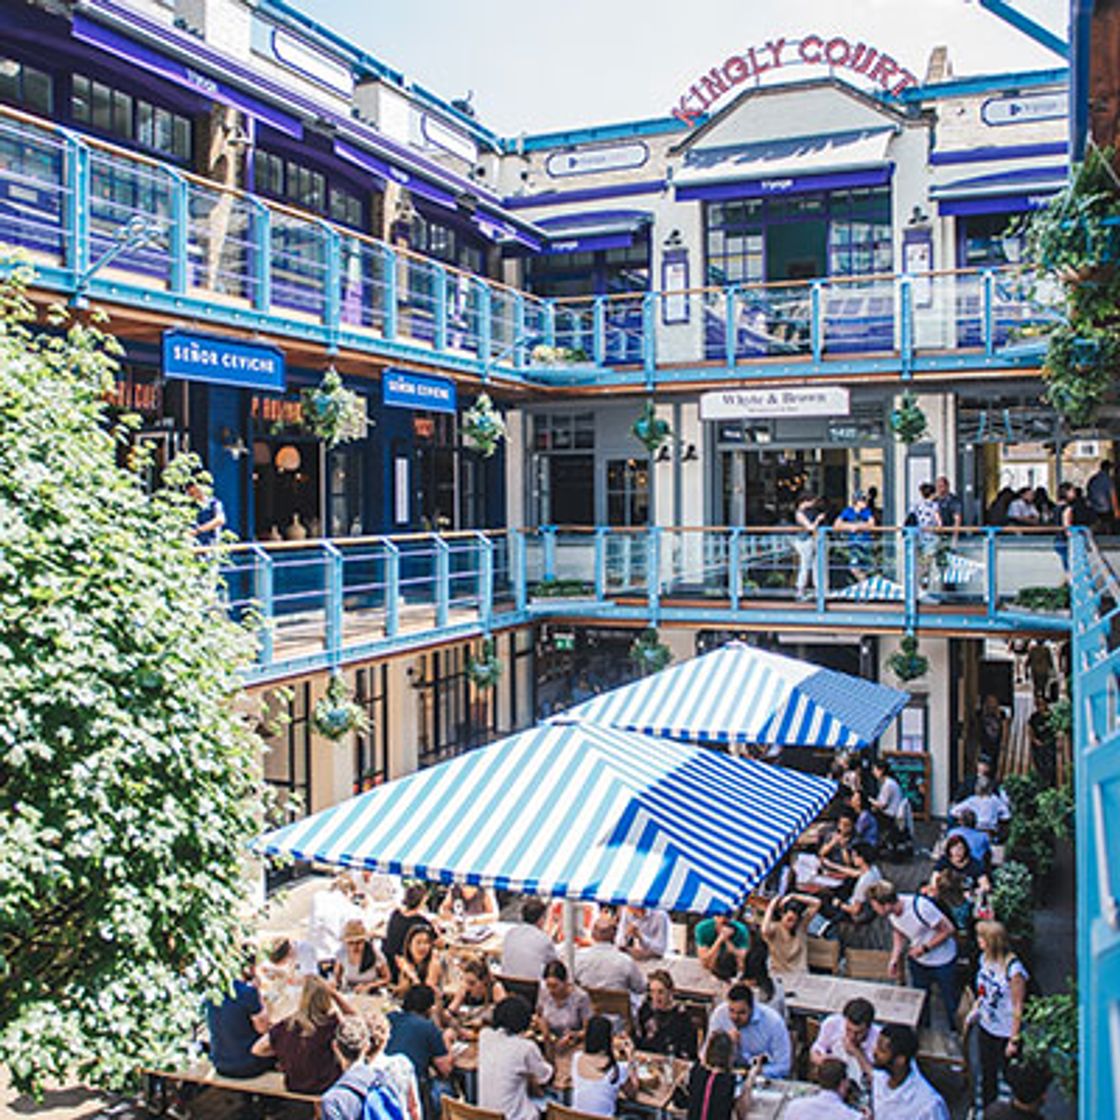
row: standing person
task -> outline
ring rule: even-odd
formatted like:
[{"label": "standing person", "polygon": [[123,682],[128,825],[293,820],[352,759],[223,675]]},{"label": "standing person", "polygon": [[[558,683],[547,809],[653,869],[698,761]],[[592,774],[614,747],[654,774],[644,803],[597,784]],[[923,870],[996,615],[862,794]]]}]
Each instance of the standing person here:
[{"label": "standing person", "polygon": [[977,715],[977,742],[979,754],[986,756],[991,764],[993,774],[998,775],[1000,758],[1009,738],[1010,721],[996,695],[990,693],[985,695]]},{"label": "standing person", "polygon": [[1101,534],[1112,535],[1115,531],[1117,518],[1120,513],[1116,489],[1112,476],[1112,463],[1103,459],[1099,464],[1098,470],[1091,476],[1086,485],[1086,498],[1095,516],[1097,529]]},{"label": "standing person", "polygon": [[199,482],[192,480],[186,487],[187,493],[198,506],[195,523],[191,531],[196,544],[201,547],[208,547],[218,543],[221,531],[226,523],[226,517],[222,503],[214,493],[206,491]]},{"label": "standing person", "polygon": [[931,568],[937,551],[938,541],[936,530],[942,527],[940,506],[935,497],[935,486],[929,482],[922,482],[919,487],[919,497],[908,513],[906,524],[919,529],[918,551],[919,574],[922,587],[928,587]]},{"label": "standing person", "polygon": [[738,1091],[733,1066],[736,1053],[736,1039],[731,1032],[718,1030],[709,1035],[702,1060],[695,1063],[690,1072],[687,1089],[688,1105],[687,1120],[732,1120],[745,1120],[750,1110],[753,1085],[762,1065],[757,1061],[752,1064],[750,1073]]},{"label": "standing person", "polygon": [[478,1060],[478,1103],[480,1107],[501,1113],[506,1120],[538,1120],[540,1113],[538,1090],[552,1078],[553,1068],[542,1056],[536,1043],[526,1036],[532,1020],[532,1011],[527,1002],[518,996],[509,996],[498,1004],[494,1012],[493,1027],[483,1028],[479,1037]]},{"label": "standing person", "polygon": [[630,1061],[616,1061],[612,1023],[607,1017],[595,1015],[589,1020],[582,1048],[574,1053],[571,1067],[572,1087],[572,1108],[578,1112],[606,1117],[614,1117],[619,1096],[631,1097],[636,1094],[638,1086],[636,1070]]},{"label": "standing person", "polygon": [[963,504],[958,495],[953,492],[948,478],[942,474],[935,481],[935,493],[939,511],[941,527],[953,530],[953,540],[955,544],[957,534],[963,523]]},{"label": "standing person", "polygon": [[522,904],[521,911],[522,922],[509,930],[503,942],[502,957],[502,973],[508,976],[535,979],[542,978],[547,965],[558,959],[555,941],[542,929],[548,908],[545,902],[538,898],[529,898]]},{"label": "standing person", "polygon": [[688,1012],[674,1001],[675,985],[668,971],[659,969],[649,974],[647,999],[643,1002],[636,1016],[635,1041],[640,1051],[667,1054],[693,1059],[697,1058],[697,1030]]},{"label": "standing person", "polygon": [[321,976],[331,976],[342,945],[343,929],[350,919],[361,919],[361,913],[353,903],[354,884],[351,874],[343,872],[333,879],[328,889],[318,891],[312,901],[308,922],[308,943],[312,948]]},{"label": "standing person", "polygon": [[1033,503],[1039,515],[1040,524],[1049,525],[1054,523],[1056,507],[1045,486],[1040,485],[1034,488],[1033,497]]},{"label": "standing person", "polygon": [[371,1066],[382,1074],[397,1096],[404,1116],[411,1120],[420,1120],[421,1114],[419,1089],[416,1074],[411,1060],[404,1053],[388,1054],[384,1051],[390,1034],[390,1023],[381,1010],[368,1010],[364,1016],[369,1034],[369,1048],[366,1059]]},{"label": "standing person", "polygon": [[210,1040],[210,1057],[216,1071],[224,1077],[235,1079],[254,1077],[274,1067],[274,1060],[269,1057],[258,1057],[253,1052],[253,1046],[257,1039],[269,1029],[269,1016],[262,1002],[256,979],[255,962],[250,950],[245,949],[241,977],[234,981],[231,989],[220,1003],[209,1003],[206,1008],[206,1017]]},{"label": "standing person", "polygon": [[1028,735],[1032,768],[1038,776],[1043,789],[1054,788],[1057,784],[1057,734],[1051,722],[1049,702],[1043,694],[1037,694],[1035,698],[1035,709],[1028,722]]},{"label": "standing person", "polygon": [[1050,683],[1054,678],[1055,670],[1053,656],[1048,642],[1044,639],[1035,639],[1030,645],[1027,658],[1034,694],[1050,695]]},{"label": "standing person", "polygon": [[[904,953],[908,959],[912,985],[929,993],[935,984],[944,1004],[950,1033],[955,1031],[955,1015],[958,1001],[956,977],[957,944],[954,925],[933,900],[918,894],[899,894],[890,880],[882,880],[869,888],[869,902],[877,916],[886,918],[892,927],[893,943],[888,972],[894,977],[901,976]],[[930,1014],[928,997],[923,1009],[923,1022],[928,1023]]]},{"label": "standing person", "polygon": [[875,1068],[872,1085],[873,1114],[876,1120],[950,1120],[950,1115],[943,1099],[925,1079],[919,1070],[915,1058],[918,1048],[918,1037],[910,1027],[898,1024],[889,1024],[881,1030],[875,1049]]},{"label": "standing person", "polygon": [[796,592],[798,600],[810,598],[809,585],[814,583],[817,549],[817,531],[824,519],[824,511],[818,498],[814,495],[806,494],[801,497],[794,511],[794,522],[802,531],[794,538],[794,547],[798,557],[798,566]]},{"label": "standing person", "polygon": [[1012,952],[1005,927],[997,921],[980,921],[976,927],[977,943],[980,953],[976,982],[977,1001],[969,1020],[978,1021],[982,1103],[985,1107],[997,1098],[999,1073],[1006,1072],[1010,1061],[1017,1057],[1020,1049],[1022,1017],[1027,991],[1028,972],[1019,958]]},{"label": "standing person", "polygon": [[852,496],[850,504],[843,509],[837,517],[833,525],[835,529],[848,534],[848,563],[850,572],[856,581],[863,579],[871,571],[872,559],[873,534],[867,531],[867,527],[873,525],[874,519],[865,493],[858,489]]}]

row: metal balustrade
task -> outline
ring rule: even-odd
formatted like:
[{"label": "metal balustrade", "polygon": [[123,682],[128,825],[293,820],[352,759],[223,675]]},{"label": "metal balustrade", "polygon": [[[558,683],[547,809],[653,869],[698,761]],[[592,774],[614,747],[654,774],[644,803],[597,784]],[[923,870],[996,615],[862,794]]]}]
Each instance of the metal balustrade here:
[{"label": "metal balustrade", "polygon": [[[710,378],[797,374],[896,370],[903,378],[921,369],[1021,367],[1036,359],[1022,344],[1002,355],[1002,347],[1057,322],[1056,305],[1037,292],[1029,273],[1017,270],[943,272],[911,276],[866,276],[548,300],[469,274],[283,205],[272,203],[10,109],[0,109],[0,244],[24,249],[45,287],[173,313],[194,312],[216,324],[251,327],[391,357],[407,356],[489,376],[554,384],[609,383],[647,387],[698,374]],[[533,359],[541,346],[553,348],[551,363]]]},{"label": "metal balustrade", "polygon": [[1065,580],[1066,537],[1048,530],[869,528],[848,531],[821,529],[812,539],[794,529],[742,527],[636,528],[547,526],[535,529],[420,534],[235,545],[224,551],[222,561],[230,613],[259,628],[262,649],[252,678],[262,680],[455,639],[560,616],[613,621],[625,625],[822,626],[833,629],[995,633],[1069,629],[1066,615],[1024,610],[1015,599],[1025,586],[1057,586]]}]

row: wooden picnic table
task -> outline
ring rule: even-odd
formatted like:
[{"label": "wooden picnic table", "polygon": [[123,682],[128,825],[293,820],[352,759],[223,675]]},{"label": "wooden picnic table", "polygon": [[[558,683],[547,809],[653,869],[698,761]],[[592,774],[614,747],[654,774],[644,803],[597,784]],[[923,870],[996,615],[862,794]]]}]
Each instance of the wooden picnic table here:
[{"label": "wooden picnic table", "polygon": [[801,973],[782,975],[787,1008],[793,1013],[824,1015],[841,1012],[848,1001],[857,997],[868,999],[875,1008],[875,1019],[881,1022],[902,1024],[917,1029],[925,1000],[925,992],[920,989],[836,976]]},{"label": "wooden picnic table", "polygon": [[698,958],[684,955],[668,955],[662,958],[638,962],[639,966],[648,978],[649,974],[658,970],[668,971],[673,980],[677,994],[683,998],[698,1001],[717,1001],[724,998],[728,985],[718,979],[702,966]]}]

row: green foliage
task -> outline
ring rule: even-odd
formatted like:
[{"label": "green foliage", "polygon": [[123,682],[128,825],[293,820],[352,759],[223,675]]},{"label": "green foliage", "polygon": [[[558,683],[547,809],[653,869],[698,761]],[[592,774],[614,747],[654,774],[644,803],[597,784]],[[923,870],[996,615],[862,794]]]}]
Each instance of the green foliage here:
[{"label": "green foliage", "polygon": [[546,598],[571,598],[586,597],[595,593],[592,585],[584,581],[573,579],[552,579],[540,580],[532,589],[532,595],[533,599]]},{"label": "green foliage", "polygon": [[198,463],[181,456],[164,473],[164,488],[146,494],[141,481],[142,456],[123,469],[116,461],[124,433],[110,428],[102,397],[112,383],[118,346],[97,328],[68,322],[61,308],[50,312],[51,333],[34,330],[22,272],[0,284],[0,710],[0,1047],[15,1087],[33,1091],[60,1079],[101,1086],[121,1086],[141,1065],[170,1062],[190,1036],[202,994],[224,989],[235,972],[244,931],[246,846],[258,830],[260,741],[235,699],[255,648],[251,634],[226,619],[214,559],[194,550],[190,534],[198,509],[182,489]]},{"label": "green foliage", "polygon": [[494,454],[501,440],[506,434],[505,423],[501,415],[494,407],[488,394],[483,393],[464,416],[463,433],[466,444],[487,459]]},{"label": "green foliage", "polygon": [[1023,1054],[1026,1059],[1039,1062],[1050,1069],[1063,1093],[1069,1101],[1076,1102],[1078,1085],[1079,1025],[1076,982],[1069,978],[1066,992],[1028,999],[1023,1014]]},{"label": "green foliage", "polygon": [[1116,324],[1110,319],[1099,323],[1085,320],[1069,322],[1058,327],[1048,337],[1047,351],[1043,365],[1043,375],[1047,383],[1045,398],[1074,427],[1086,426],[1092,423],[1113,381],[1120,372],[1120,343],[1115,334]]},{"label": "green foliage", "polygon": [[1023,587],[1015,594],[1014,604],[1028,610],[1057,612],[1070,610],[1070,591],[1069,584],[1054,587],[1038,586]]},{"label": "green foliage", "polygon": [[632,426],[631,431],[634,436],[646,449],[651,455],[656,453],[672,436],[672,429],[668,422],[656,416],[656,408],[653,400],[647,400],[642,412]]},{"label": "green foliage", "polygon": [[902,396],[899,406],[890,413],[889,422],[892,431],[901,442],[907,445],[911,445],[922,437],[927,429],[927,418],[917,403],[915,396],[907,390]]},{"label": "green foliage", "polygon": [[1072,703],[1069,697],[1065,696],[1055,702],[1051,705],[1047,714],[1047,722],[1049,727],[1056,735],[1069,737],[1072,733],[1073,727]]},{"label": "green foliage", "polygon": [[1001,784],[1008,799],[1013,816],[1036,814],[1037,810],[1037,799],[1042,790],[1040,779],[1034,771],[1009,775]]},{"label": "green foliage", "polygon": [[1012,860],[997,868],[993,875],[993,887],[990,900],[995,918],[1004,924],[1011,938],[1022,943],[1029,943],[1034,937],[1034,914],[1033,877],[1031,869],[1025,864]]},{"label": "green foliage", "polygon": [[887,666],[900,682],[908,682],[925,676],[929,669],[929,661],[924,655],[920,654],[918,640],[915,635],[909,634],[901,639],[899,650],[890,655]]},{"label": "green foliage", "polygon": [[530,361],[535,364],[547,365],[584,363],[589,361],[589,355],[581,348],[571,348],[560,346],[549,346],[545,344],[539,344],[530,351]]},{"label": "green foliage", "polygon": [[660,642],[657,630],[651,628],[646,630],[630,645],[629,657],[642,675],[653,674],[665,668],[672,659],[672,652],[668,647]]},{"label": "green foliage", "polygon": [[1029,812],[1016,812],[1012,817],[1007,836],[1006,848],[1008,857],[1030,867],[1038,880],[1042,880],[1052,870],[1054,862],[1054,832],[1041,817],[1036,808]]},{"label": "green foliage", "polygon": [[479,690],[488,690],[495,687],[503,671],[503,663],[496,653],[494,641],[490,639],[484,639],[482,646],[482,652],[479,658],[471,656],[468,660],[466,668],[467,675]]},{"label": "green foliage", "polygon": [[312,713],[312,722],[316,732],[329,740],[337,742],[353,731],[364,731],[368,722],[364,710],[352,698],[344,676],[341,672],[335,671],[331,676],[324,694],[317,702]]},{"label": "green foliage", "polygon": [[1074,813],[1074,800],[1072,784],[1067,782],[1064,786],[1044,790],[1039,794],[1036,803],[1038,817],[1044,830],[1056,841],[1071,838]]},{"label": "green foliage", "polygon": [[327,369],[319,386],[313,389],[302,390],[301,401],[304,427],[319,439],[323,441],[329,449],[339,444],[364,438],[367,430],[367,416],[363,398],[358,394],[344,387],[340,376],[333,366]]}]

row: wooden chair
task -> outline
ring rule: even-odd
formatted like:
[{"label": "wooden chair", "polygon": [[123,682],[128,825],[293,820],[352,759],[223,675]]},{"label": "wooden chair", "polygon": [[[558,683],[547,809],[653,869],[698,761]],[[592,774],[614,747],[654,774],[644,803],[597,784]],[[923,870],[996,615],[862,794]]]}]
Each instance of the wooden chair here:
[{"label": "wooden chair", "polygon": [[594,1014],[606,1016],[616,1020],[621,1020],[623,1026],[628,1032],[632,1032],[631,1015],[631,1000],[629,991],[617,989],[595,988],[588,988],[587,993]]},{"label": "wooden chair", "polygon": [[464,1101],[444,1095],[440,1100],[441,1120],[505,1120],[504,1114],[498,1111],[481,1108]]},{"label": "wooden chair", "polygon": [[887,983],[895,983],[889,972],[890,952],[886,950],[849,948],[845,950],[846,973],[849,978]]},{"label": "wooden chair", "polygon": [[560,1104],[554,1101],[548,1101],[545,1120],[603,1120],[595,1114],[585,1113]]},{"label": "wooden chair", "polygon": [[497,977],[508,995],[517,995],[526,1000],[532,1009],[536,1009],[538,1000],[540,981],[524,977],[508,976],[503,974]]},{"label": "wooden chair", "polygon": [[839,941],[818,937],[809,937],[807,942],[808,952],[808,963],[810,971],[821,972],[835,976],[838,972],[841,945]]}]

